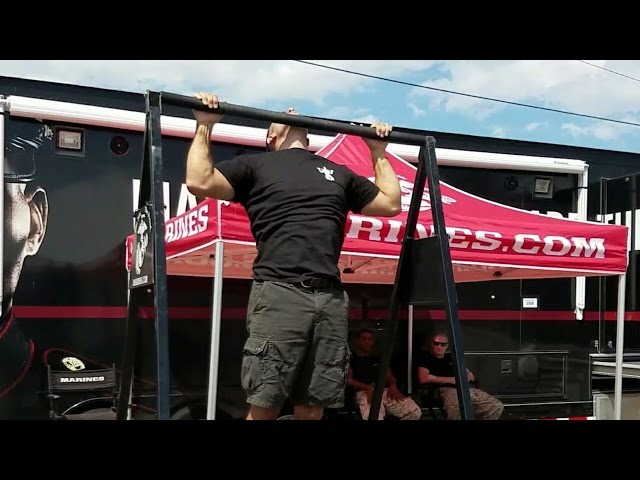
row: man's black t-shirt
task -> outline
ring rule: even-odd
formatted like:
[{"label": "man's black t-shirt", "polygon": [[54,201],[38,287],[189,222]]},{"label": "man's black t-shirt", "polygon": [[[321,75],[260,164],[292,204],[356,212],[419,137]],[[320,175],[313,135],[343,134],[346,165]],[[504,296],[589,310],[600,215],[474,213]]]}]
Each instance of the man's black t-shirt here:
[{"label": "man's black t-shirt", "polygon": [[430,352],[423,352],[418,359],[416,368],[421,367],[428,369],[430,374],[439,377],[454,377],[454,369],[452,355],[447,353],[441,358],[436,357]]},{"label": "man's black t-shirt", "polygon": [[378,376],[380,361],[379,357],[373,356],[361,356],[353,355],[350,364],[352,371],[353,378],[358,381],[367,384],[375,384]]},{"label": "man's black t-shirt", "polygon": [[258,253],[253,266],[254,279],[259,280],[270,280],[290,282],[299,282],[313,277],[340,280],[340,273],[337,266],[344,239],[346,219],[348,211],[359,213],[380,191],[373,182],[343,166],[303,149],[294,148],[281,151],[239,156],[230,161],[217,163],[216,168],[224,175],[235,191],[234,201],[244,206],[251,223],[251,230],[257,245]]}]

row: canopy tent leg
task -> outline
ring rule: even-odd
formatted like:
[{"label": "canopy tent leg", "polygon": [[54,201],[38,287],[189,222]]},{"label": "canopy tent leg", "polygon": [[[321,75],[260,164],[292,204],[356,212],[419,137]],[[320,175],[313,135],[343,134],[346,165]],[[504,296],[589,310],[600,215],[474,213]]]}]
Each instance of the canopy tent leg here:
[{"label": "canopy tent leg", "polygon": [[624,322],[625,306],[626,274],[619,275],[618,288],[617,321],[616,355],[615,376],[614,399],[614,420],[621,420],[622,411],[622,378],[624,347]]},{"label": "canopy tent leg", "polygon": [[208,397],[207,412],[207,420],[215,420],[217,396],[220,338],[222,299],[223,275],[224,253],[224,242],[220,239],[216,241],[213,287],[212,317],[211,336]]}]

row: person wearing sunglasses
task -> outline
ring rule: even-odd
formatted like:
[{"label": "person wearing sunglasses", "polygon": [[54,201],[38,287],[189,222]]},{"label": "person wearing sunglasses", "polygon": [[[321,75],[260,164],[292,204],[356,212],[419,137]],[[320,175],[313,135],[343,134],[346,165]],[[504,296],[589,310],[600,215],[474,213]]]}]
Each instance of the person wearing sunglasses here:
[{"label": "person wearing sunglasses", "polygon": [[[442,401],[447,415],[447,420],[461,420],[452,354],[448,351],[449,339],[446,333],[438,332],[430,337],[428,350],[420,355],[416,364],[418,381],[421,386],[431,386],[437,389],[436,393]],[[504,409],[503,405],[497,398],[482,390],[472,386],[470,390],[470,395],[475,417],[480,420],[496,420],[500,418]],[[476,379],[473,373],[467,368],[467,377],[469,382],[475,383]]]}]

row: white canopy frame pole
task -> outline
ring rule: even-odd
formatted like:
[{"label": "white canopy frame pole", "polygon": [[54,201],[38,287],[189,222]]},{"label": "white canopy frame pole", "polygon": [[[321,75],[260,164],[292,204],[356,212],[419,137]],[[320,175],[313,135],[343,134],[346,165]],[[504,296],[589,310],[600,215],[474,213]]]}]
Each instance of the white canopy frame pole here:
[{"label": "white canopy frame pole", "polygon": [[407,362],[407,390],[409,394],[413,394],[412,383],[412,373],[413,343],[413,336],[414,320],[413,315],[414,309],[414,305],[410,304],[408,307],[408,323],[407,327],[408,333],[407,343],[408,347]]},{"label": "white canopy frame pole", "polygon": [[621,420],[622,416],[622,376],[624,348],[624,328],[626,282],[626,273],[619,276],[618,287],[617,324],[615,376],[614,399],[614,420]]},{"label": "white canopy frame pole", "polygon": [[212,319],[211,331],[208,398],[207,411],[207,420],[215,420],[219,366],[220,337],[221,321],[222,298],[224,255],[224,241],[218,238],[215,242],[215,260],[213,286]]}]

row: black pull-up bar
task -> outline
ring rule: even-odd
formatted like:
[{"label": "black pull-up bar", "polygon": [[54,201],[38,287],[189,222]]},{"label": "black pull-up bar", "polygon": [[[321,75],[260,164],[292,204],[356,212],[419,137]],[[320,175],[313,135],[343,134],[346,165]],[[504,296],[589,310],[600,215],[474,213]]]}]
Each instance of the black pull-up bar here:
[{"label": "black pull-up bar", "polygon": [[[220,101],[217,109],[212,109],[205,105],[197,98],[165,92],[161,92],[162,103],[209,112],[213,112],[231,116],[241,117],[313,129],[336,133],[341,133],[355,135],[366,138],[379,139],[372,127],[366,127],[337,121],[299,115],[294,115],[232,104]],[[425,145],[425,136],[401,132],[393,131],[386,139],[393,142],[417,146]]]}]

